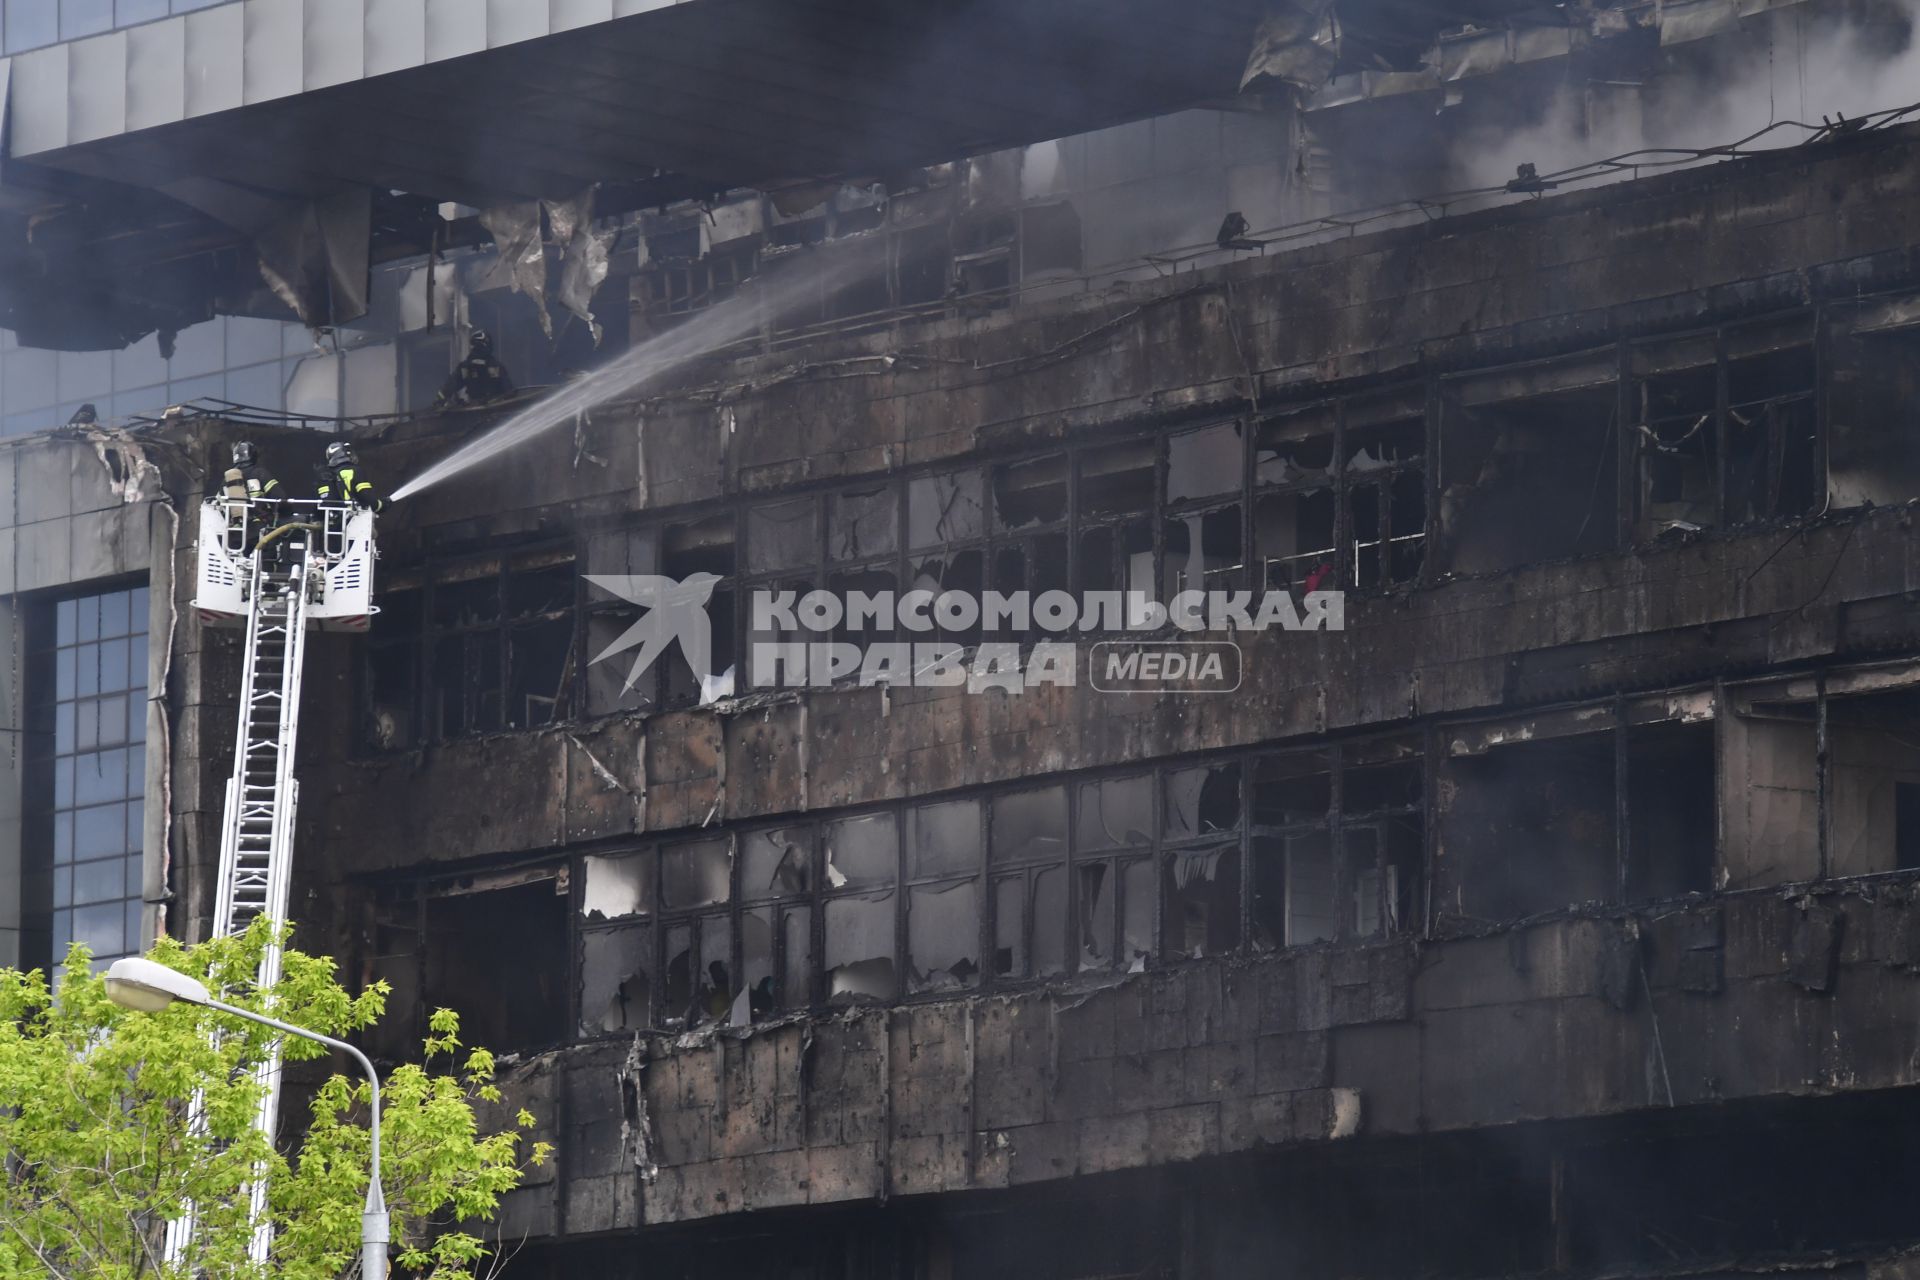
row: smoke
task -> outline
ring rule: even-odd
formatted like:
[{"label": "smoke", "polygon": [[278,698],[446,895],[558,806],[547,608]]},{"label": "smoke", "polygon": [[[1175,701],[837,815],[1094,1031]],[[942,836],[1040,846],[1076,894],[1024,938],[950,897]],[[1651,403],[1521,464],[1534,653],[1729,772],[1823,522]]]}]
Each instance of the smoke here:
[{"label": "smoke", "polygon": [[1848,6],[1845,12],[1806,2],[1744,24],[1739,33],[1674,48],[1640,84],[1561,84],[1532,123],[1517,129],[1502,121],[1462,130],[1452,145],[1453,180],[1461,189],[1497,186],[1514,177],[1519,165],[1532,162],[1543,176],[1642,149],[1711,148],[1773,129],[1747,145],[1752,148],[1792,146],[1805,141],[1824,118],[1857,117],[1920,102],[1920,46],[1912,37],[1920,0],[1890,0],[1885,4]]},{"label": "smoke", "polygon": [[616,360],[560,388],[438,462],[395,490],[395,500],[411,496],[487,461],[599,405],[632,392],[660,376],[753,335],[804,303],[817,304],[856,285],[879,266],[870,253],[850,251],[809,256],[770,276],[759,277],[733,297],[715,305],[673,329],[642,341]]}]

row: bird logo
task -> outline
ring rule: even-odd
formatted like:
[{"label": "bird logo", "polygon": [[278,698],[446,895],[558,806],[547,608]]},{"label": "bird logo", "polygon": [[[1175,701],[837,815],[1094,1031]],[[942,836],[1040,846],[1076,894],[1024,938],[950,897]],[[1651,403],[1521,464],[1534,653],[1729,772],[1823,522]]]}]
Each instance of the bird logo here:
[{"label": "bird logo", "polygon": [[586,575],[588,582],[647,611],[590,662],[596,663],[639,646],[639,650],[622,689],[623,696],[631,690],[671,643],[678,641],[681,653],[697,680],[705,680],[711,673],[712,639],[711,622],[705,608],[720,578],[710,572],[697,572],[681,580],[658,575]]}]

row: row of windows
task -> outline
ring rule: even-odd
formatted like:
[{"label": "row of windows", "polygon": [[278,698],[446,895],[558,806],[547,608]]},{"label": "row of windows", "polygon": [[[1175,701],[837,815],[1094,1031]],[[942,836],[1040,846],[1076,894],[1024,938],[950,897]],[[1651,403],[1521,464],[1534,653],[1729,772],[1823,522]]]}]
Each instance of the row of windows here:
[{"label": "row of windows", "polygon": [[[1802,517],[1816,509],[1902,501],[1920,493],[1912,392],[1899,373],[1920,358],[1920,341],[1908,329],[1876,328],[1871,307],[1827,309],[1828,340],[1816,359],[1814,314],[1803,312],[1518,366],[1372,390],[1235,419],[1175,427],[1013,458],[881,479],[587,534],[581,553],[587,575],[712,574],[713,676],[703,682],[671,651],[630,689],[627,662],[593,662],[640,616],[637,608],[597,589],[569,589],[565,550],[392,575],[370,653],[364,739],[376,749],[587,715],[691,706],[748,689],[754,644],[824,638],[751,617],[754,593],[1136,592],[1164,601],[1184,590],[1375,590],[1610,550],[1711,527]],[[937,633],[952,643],[1034,638],[982,631],[979,623]],[[885,630],[865,629],[860,640],[888,640]],[[475,592],[500,602],[474,608]]]},{"label": "row of windows", "polygon": [[1188,958],[1480,928],[1590,904],[1672,900],[1689,894],[1920,869],[1920,749],[1901,728],[1920,712],[1920,663],[1653,694],[1299,747],[1257,749],[696,834],[509,872],[389,887],[376,910],[374,971],[401,990],[394,1033],[404,1042],[408,1012],[446,1004],[475,1019],[495,1048],[525,1048],[579,1036],[762,1020],[785,1012],[1001,989],[1079,974],[1123,972]]}]

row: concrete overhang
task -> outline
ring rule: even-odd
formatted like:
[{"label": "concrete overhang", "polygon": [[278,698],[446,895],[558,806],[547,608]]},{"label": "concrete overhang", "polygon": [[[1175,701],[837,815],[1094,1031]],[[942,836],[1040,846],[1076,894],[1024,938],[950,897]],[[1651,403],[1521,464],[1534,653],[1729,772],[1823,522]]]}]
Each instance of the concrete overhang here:
[{"label": "concrete overhang", "polygon": [[1264,0],[980,0],[938,5],[887,0],[240,0],[19,55],[11,60],[9,155],[38,166],[165,191],[191,180],[231,183],[270,197],[311,198],[350,184],[482,205],[572,194],[593,183],[676,179],[684,194],[831,176],[869,175],[1067,134],[1234,93]]}]

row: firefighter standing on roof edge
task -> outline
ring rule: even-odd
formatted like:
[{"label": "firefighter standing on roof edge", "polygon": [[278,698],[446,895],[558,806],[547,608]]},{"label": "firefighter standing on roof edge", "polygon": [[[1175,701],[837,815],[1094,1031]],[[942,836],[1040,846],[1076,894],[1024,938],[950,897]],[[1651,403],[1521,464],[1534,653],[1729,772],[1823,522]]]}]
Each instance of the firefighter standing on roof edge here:
[{"label": "firefighter standing on roof edge", "polygon": [[321,501],[355,505],[378,512],[382,509],[383,503],[361,471],[357,458],[346,441],[335,441],[328,444],[317,488]]},{"label": "firefighter standing on roof edge", "polygon": [[471,334],[467,356],[453,369],[434,401],[435,408],[464,405],[478,405],[512,394],[514,387],[504,367],[494,355],[487,331],[477,329]]}]

